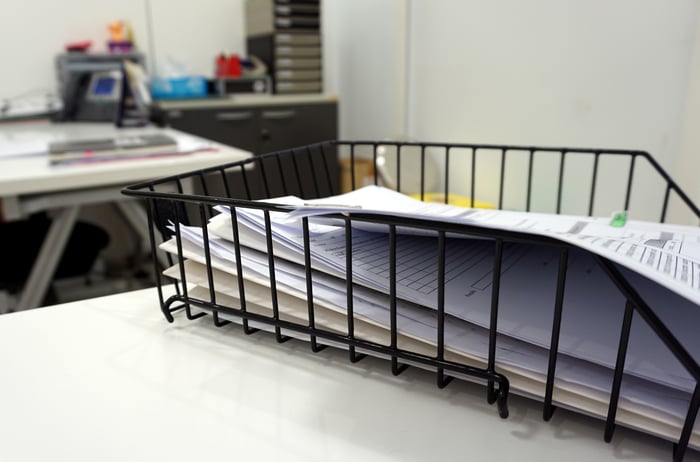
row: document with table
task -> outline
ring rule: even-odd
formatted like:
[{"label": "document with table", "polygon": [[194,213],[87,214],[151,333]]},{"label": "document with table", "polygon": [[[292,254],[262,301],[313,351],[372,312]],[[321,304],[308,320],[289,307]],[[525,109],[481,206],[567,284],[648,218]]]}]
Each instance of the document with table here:
[{"label": "document with table", "polygon": [[[554,394],[556,403],[605,419],[626,299],[596,263],[592,254],[610,258],[697,362],[700,357],[700,338],[696,333],[700,317],[700,232],[697,228],[630,221],[621,227],[611,226],[608,219],[462,208],[421,202],[385,188],[370,186],[345,195],[311,201],[285,197],[265,201],[289,208],[290,213],[241,208],[235,210],[242,274],[238,275],[231,209],[219,205],[207,226],[207,243],[203,228],[172,223],[170,228],[177,236],[161,244],[163,250],[187,259],[165,270],[167,276],[188,282],[189,297],[206,301],[214,290],[219,304],[239,307],[241,295],[235,276],[243,277],[247,310],[269,316],[278,305],[281,319],[307,325],[309,318],[302,218],[309,219],[309,237],[316,325],[340,334],[348,333],[346,279],[346,231],[338,214],[384,214],[535,234],[572,244],[567,271]],[[496,368],[508,377],[512,390],[542,399],[545,390],[559,252],[556,247],[508,241],[503,247],[496,352]],[[680,434],[696,381],[639,315],[632,324],[617,415],[618,422],[674,441]],[[488,354],[494,245],[493,241],[448,232],[446,240],[444,286],[445,332],[445,358],[484,368]],[[434,230],[396,227],[396,317],[399,347],[435,356],[438,300],[437,290],[438,238]],[[354,336],[387,345],[390,341],[389,226],[352,219],[351,223]],[[700,449],[700,430],[693,431],[689,445]],[[270,261],[265,230],[269,229],[274,258]],[[274,264],[275,292],[271,291],[270,263]],[[213,269],[209,278],[207,260]]]}]

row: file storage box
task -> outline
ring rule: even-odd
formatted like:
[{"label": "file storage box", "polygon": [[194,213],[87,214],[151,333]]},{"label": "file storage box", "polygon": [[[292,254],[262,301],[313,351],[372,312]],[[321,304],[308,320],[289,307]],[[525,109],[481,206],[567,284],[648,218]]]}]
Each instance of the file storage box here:
[{"label": "file storage box", "polygon": [[[439,388],[456,378],[484,383],[486,397],[504,419],[508,416],[507,396],[512,392],[541,400],[546,421],[558,405],[603,419],[604,439],[609,442],[618,423],[676,442],[673,458],[681,461],[688,447],[700,448],[700,430],[693,429],[700,404],[700,353],[694,340],[700,306],[634,272],[605,255],[614,247],[630,256],[640,249],[625,242],[633,220],[665,223],[671,211],[690,218],[692,226],[664,228],[660,238],[643,238],[644,253],[639,262],[655,266],[654,271],[671,272],[691,288],[696,267],[676,253],[677,236],[691,235],[700,218],[700,210],[648,153],[642,151],[497,145],[360,141],[330,141],[255,157],[238,162],[129,186],[122,193],[143,199],[149,218],[154,270],[158,275],[159,307],[170,323],[179,311],[190,320],[209,315],[216,327],[236,321],[247,335],[262,329],[273,332],[277,341],[306,341],[314,353],[328,346],[346,349],[353,363],[370,354],[387,359],[387,367],[395,376],[411,365],[435,371]],[[606,251],[598,253],[553,236],[532,232],[388,212],[374,213],[345,205],[319,217],[307,216],[294,222],[283,219],[295,209],[272,199],[293,194],[302,208],[314,199],[338,194],[338,158],[342,161],[345,190],[373,184],[388,193],[398,192],[428,199],[457,197],[470,208],[483,203],[497,210],[528,212],[532,220],[574,220],[573,233],[593,215],[611,237],[596,244]],[[325,270],[316,243],[326,234],[334,236],[333,270]],[[427,266],[419,276],[407,275],[408,244],[419,243],[420,263]],[[454,282],[477,267],[482,269],[474,281],[454,298]],[[175,282],[178,294],[165,300],[161,285]],[[430,301],[425,306],[405,295],[420,292]],[[380,283],[374,288],[362,272],[372,270]],[[262,191],[269,200],[252,201],[250,191]],[[487,209],[464,209],[464,215],[477,214]],[[199,194],[185,193],[189,182]],[[241,184],[229,184],[230,178],[241,178]]]}]

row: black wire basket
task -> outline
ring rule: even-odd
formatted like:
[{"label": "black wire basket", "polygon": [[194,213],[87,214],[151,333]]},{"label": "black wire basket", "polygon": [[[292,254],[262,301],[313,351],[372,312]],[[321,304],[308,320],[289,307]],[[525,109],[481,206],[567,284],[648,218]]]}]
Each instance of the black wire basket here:
[{"label": "black wire basket", "polygon": [[[577,409],[557,395],[562,319],[567,313],[567,271],[575,258],[587,258],[620,294],[622,302],[608,308],[617,312],[621,321],[605,400],[593,414],[605,420],[605,441],[611,440],[616,423],[640,429],[640,425],[620,414],[620,398],[633,319],[640,318],[683,367],[694,384],[687,398],[687,410],[676,429],[656,433],[675,442],[674,459],[681,461],[689,445],[699,447],[693,440],[693,427],[700,403],[700,368],[696,359],[700,352],[690,351],[685,339],[672,330],[619,266],[605,258],[547,236],[415,218],[357,212],[329,215],[343,231],[344,266],[340,280],[345,293],[343,306],[334,307],[342,314],[342,330],[320,321],[326,315],[318,296],[317,276],[312,264],[312,225],[307,217],[299,221],[303,262],[297,266],[305,291],[303,316],[287,316],[284,294],[280,289],[278,268],[285,259],[273,242],[273,214],[290,212],[290,208],[266,199],[292,194],[306,200],[339,194],[366,185],[379,185],[426,200],[476,207],[601,217],[623,210],[644,220],[666,222],[670,209],[679,210],[697,223],[700,211],[649,154],[643,151],[494,145],[371,141],[328,141],[130,186],[122,193],[143,199],[148,215],[154,269],[158,275],[168,266],[176,265],[170,277],[157,277],[160,307],[167,321],[173,322],[173,313],[182,309],[189,320],[210,314],[216,327],[236,320],[247,335],[263,328],[273,331],[278,343],[294,337],[308,342],[314,353],[330,345],[347,349],[352,363],[369,354],[389,359],[391,373],[398,375],[410,365],[436,370],[437,385],[442,388],[454,377],[485,383],[488,403],[495,403],[502,418],[508,417],[507,397],[511,390],[542,400],[544,420],[549,420],[557,405]],[[499,329],[502,294],[513,249],[523,245],[544,248],[555,257],[556,268],[551,274],[550,322],[543,328],[547,330],[545,381],[534,391],[511,385],[512,373],[498,361],[498,348],[504,337]],[[478,361],[451,353],[445,287],[455,236],[476,238],[490,259],[487,286],[489,294],[485,347]],[[397,255],[406,229],[427,234],[436,263],[433,269],[435,306],[432,312],[434,333],[429,349],[412,347],[400,325],[401,298],[398,286]],[[384,227],[384,270],[388,285],[385,292],[386,338],[380,342],[363,334],[367,320],[355,311],[361,288],[354,281],[354,228],[360,224]],[[268,311],[254,310],[245,278],[240,218],[243,210],[254,210],[262,217],[263,229],[259,242],[267,263],[266,286],[270,306]],[[221,205],[230,223],[234,276],[220,281],[212,253],[207,225]],[[196,294],[186,270],[184,226],[194,226],[201,231],[204,280]],[[165,299],[163,285],[175,283],[177,294]],[[225,298],[223,285],[237,289],[237,299]],[[173,244],[166,255],[160,249],[166,241]]]}]

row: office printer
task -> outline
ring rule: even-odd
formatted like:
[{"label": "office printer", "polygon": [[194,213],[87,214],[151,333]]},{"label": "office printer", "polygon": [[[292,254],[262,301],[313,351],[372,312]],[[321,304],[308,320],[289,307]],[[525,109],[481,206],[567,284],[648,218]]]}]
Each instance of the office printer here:
[{"label": "office printer", "polygon": [[66,121],[83,121],[110,122],[115,120],[124,88],[123,81],[124,77],[123,64],[124,60],[128,60],[145,68],[144,57],[142,53],[95,54],[76,52],[70,52],[56,56],[56,68],[60,94],[63,101],[63,110],[56,116],[57,120]]}]

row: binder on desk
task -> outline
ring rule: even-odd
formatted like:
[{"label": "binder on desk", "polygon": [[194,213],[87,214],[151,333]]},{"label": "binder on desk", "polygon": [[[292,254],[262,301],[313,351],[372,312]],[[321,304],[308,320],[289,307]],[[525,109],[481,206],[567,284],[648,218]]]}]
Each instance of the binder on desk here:
[{"label": "binder on desk", "polygon": [[[327,345],[347,348],[351,362],[369,354],[387,358],[395,375],[411,365],[435,370],[440,388],[455,377],[484,382],[488,401],[496,404],[501,417],[508,417],[507,397],[510,391],[542,400],[545,421],[559,405],[604,419],[606,441],[611,439],[617,423],[677,442],[674,457],[680,461],[689,446],[700,450],[700,431],[693,428],[700,403],[700,342],[694,332],[700,318],[700,228],[664,224],[670,201],[676,200],[697,221],[700,211],[647,153],[637,151],[426,143],[355,142],[333,141],[252,158],[242,162],[132,186],[123,192],[144,198],[153,223],[171,223],[162,227],[151,226],[152,246],[168,253],[173,263],[164,276],[178,283],[179,295],[159,301],[167,320],[182,306],[190,319],[210,313],[216,326],[239,321],[246,333],[266,328],[281,342],[293,337],[308,341],[315,352]],[[376,175],[372,186],[360,188],[353,169],[349,175],[354,192],[339,197],[329,173],[337,157],[374,162],[374,171],[393,176],[391,183]],[[231,170],[241,173],[244,183],[263,183],[269,199],[259,202],[237,197],[206,196],[207,181],[226,181]],[[402,193],[424,196],[431,192],[466,195],[467,201],[492,203],[497,211],[420,203]],[[202,182],[204,196],[185,196],[166,192],[187,178]],[[633,219],[649,211],[648,193],[659,186],[657,223]],[[628,210],[631,218],[621,227],[609,218],[614,210]],[[199,226],[186,226],[183,203],[195,212]],[[425,166],[429,158],[445,170],[432,178]],[[377,160],[392,156],[389,173]],[[300,171],[311,175],[309,183],[299,178]],[[279,184],[266,181],[273,173]]]},{"label": "binder on desk", "polygon": [[135,158],[179,153],[178,145],[175,139],[167,135],[158,133],[122,135],[117,137],[98,139],[89,139],[49,142],[49,161],[53,164],[58,164]]}]

